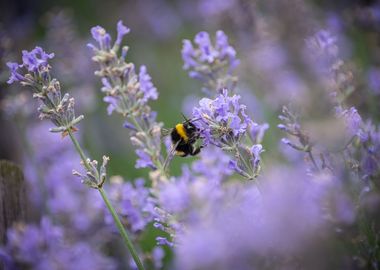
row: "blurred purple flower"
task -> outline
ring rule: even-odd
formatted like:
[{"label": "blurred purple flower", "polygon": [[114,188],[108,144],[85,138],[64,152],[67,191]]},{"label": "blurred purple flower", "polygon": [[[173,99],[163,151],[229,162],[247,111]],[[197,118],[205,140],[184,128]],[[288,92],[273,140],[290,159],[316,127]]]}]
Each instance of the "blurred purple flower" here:
[{"label": "blurred purple flower", "polygon": [[144,150],[142,149],[137,149],[136,152],[138,159],[137,159],[135,167],[138,168],[147,168],[147,167],[151,168],[155,168],[155,166],[151,159],[150,155]]},{"label": "blurred purple flower", "polygon": [[[91,28],[91,33],[93,38],[98,42],[99,46],[99,48],[98,49],[103,50],[110,50],[111,48],[111,36],[107,33],[103,27],[99,26],[94,26],[96,27]],[[97,47],[92,44],[88,44],[89,47],[93,49],[96,49],[96,48]]]},{"label": "blurred purple flower", "polygon": [[238,66],[240,62],[236,57],[236,53],[235,49],[231,46],[229,44],[227,35],[222,31],[220,30],[216,32],[216,39],[215,44],[216,50],[218,50],[220,55],[219,57],[223,58],[228,57],[230,62],[230,66],[229,68],[231,73],[237,66]]},{"label": "blurred purple flower", "polygon": [[188,69],[196,66],[197,64],[196,60],[194,59],[195,55],[196,55],[195,50],[190,40],[183,40],[182,55],[182,56],[184,63],[184,69]]},{"label": "blurred purple flower", "polygon": [[154,264],[155,269],[162,269],[163,265],[163,261],[165,254],[163,248],[159,247],[155,247],[152,252],[153,266]]},{"label": "blurred purple flower", "polygon": [[[323,200],[329,185],[324,183],[314,182],[300,171],[283,169],[274,171],[262,179],[263,185],[258,192],[256,185],[245,185],[233,193],[233,186],[225,187],[224,198],[218,204],[210,205],[209,215],[192,223],[185,224],[186,230],[179,237],[176,249],[176,265],[182,269],[250,269],[255,268],[262,269],[270,257],[287,258],[293,254],[302,254],[303,247],[313,243],[323,229],[325,222],[323,211]],[[284,261],[280,259],[273,267],[282,266]],[[229,198],[229,191],[236,195]],[[275,259],[272,263],[276,263]]]},{"label": "blurred purple flower", "polygon": [[190,40],[183,40],[182,56],[184,63],[183,69],[188,70],[189,77],[202,81],[203,85],[203,89],[208,95],[213,96],[215,92],[220,90],[225,87],[232,89],[235,87],[237,78],[231,75],[236,68],[240,61],[236,57],[236,51],[228,42],[228,38],[222,30],[216,31],[215,44],[212,44],[209,34],[206,32],[200,32],[194,37],[194,42],[197,46],[195,48]]},{"label": "blurred purple flower", "polygon": [[372,68],[367,72],[367,76],[368,84],[371,90],[376,94],[380,94],[380,69],[378,68]]},{"label": "blurred purple flower", "polygon": [[228,164],[228,169],[232,170],[239,174],[243,176],[247,175],[246,174],[240,167],[237,160],[231,159]]},{"label": "blurred purple flower", "polygon": [[22,75],[17,72],[19,68],[20,67],[18,63],[12,62],[8,62],[7,65],[11,72],[11,75],[8,81],[6,82],[9,84],[11,84],[16,81],[23,81],[25,79],[23,75]]},{"label": "blurred purple flower", "polygon": [[91,229],[98,228],[102,225],[103,216],[101,207],[95,202],[98,201],[98,195],[92,190],[87,188],[79,182],[71,172],[73,168],[78,168],[80,163],[80,159],[72,147],[70,141],[61,139],[54,134],[46,133],[49,124],[45,122],[40,122],[30,126],[27,130],[28,136],[27,140],[30,145],[32,155],[26,155],[24,167],[25,177],[29,185],[30,189],[28,196],[34,207],[40,209],[47,209],[54,216],[55,220],[59,221],[64,225],[71,228],[75,231],[85,232]]},{"label": "blurred purple flower", "polygon": [[218,52],[212,47],[210,38],[207,32],[200,32],[195,36],[194,41],[198,46],[200,50],[201,54],[200,54],[199,58],[201,62],[206,62],[211,63],[215,60],[218,55]]},{"label": "blurred purple flower", "polygon": [[219,184],[234,172],[229,168],[228,164],[229,164],[231,158],[219,148],[211,145],[203,150],[200,155],[200,159],[193,162],[191,168],[193,172],[200,176],[204,177],[214,184]]},{"label": "blurred purple flower", "polygon": [[112,114],[115,109],[116,109],[118,105],[117,105],[119,101],[117,97],[111,96],[106,96],[102,99],[107,103],[108,103],[107,110],[107,114],[110,115]]},{"label": "blurred purple flower", "polygon": [[[155,201],[150,194],[149,188],[144,186],[145,183],[143,179],[137,179],[134,185],[129,182],[125,182],[119,177],[111,178],[111,184],[109,188],[110,197],[114,204],[117,212],[122,217],[122,221],[125,221],[125,225],[130,228],[131,231],[135,233],[139,233],[143,231],[150,222],[152,222],[155,215],[154,206],[155,208]],[[113,224],[111,215],[105,208],[106,216],[106,220],[108,224]]]},{"label": "blurred purple flower", "polygon": [[172,247],[175,245],[171,242],[165,237],[156,237],[157,245],[166,245]]},{"label": "blurred purple flower", "polygon": [[360,131],[360,129],[362,125],[362,120],[356,108],[352,107],[348,109],[344,110],[342,108],[338,107],[336,109],[338,118],[342,117],[344,121],[346,126],[347,131],[351,136],[358,135]]},{"label": "blurred purple flower", "polygon": [[360,141],[363,145],[362,153],[363,155],[361,161],[361,167],[363,171],[363,177],[365,178],[378,175],[380,171],[380,134],[379,127],[375,127],[372,123],[367,123],[364,127],[359,134]]},{"label": "blurred purple flower", "polygon": [[254,167],[260,166],[259,165],[261,159],[260,156],[263,151],[264,151],[262,145],[260,144],[256,144],[252,146],[250,150],[252,154],[252,162]]},{"label": "blurred purple flower", "polygon": [[64,229],[54,225],[48,218],[44,217],[39,226],[31,225],[17,225],[8,230],[8,241],[6,246],[2,249],[2,253],[6,254],[7,258],[11,260],[12,269],[39,269],[44,270],[61,268],[64,269],[95,269],[115,269],[116,265],[112,260],[102,255],[94,248],[83,242],[76,242],[66,237]]},{"label": "blurred purple flower", "polygon": [[252,139],[253,142],[257,143],[261,143],[263,139],[265,133],[269,128],[269,124],[266,123],[262,124],[253,123],[250,128],[250,135]]},{"label": "blurred purple flower", "polygon": [[184,212],[186,208],[190,206],[191,201],[190,200],[189,186],[190,184],[189,180],[185,177],[181,177],[180,179],[176,179],[175,181],[161,185],[159,191],[158,199],[160,203],[160,206],[171,214]]}]

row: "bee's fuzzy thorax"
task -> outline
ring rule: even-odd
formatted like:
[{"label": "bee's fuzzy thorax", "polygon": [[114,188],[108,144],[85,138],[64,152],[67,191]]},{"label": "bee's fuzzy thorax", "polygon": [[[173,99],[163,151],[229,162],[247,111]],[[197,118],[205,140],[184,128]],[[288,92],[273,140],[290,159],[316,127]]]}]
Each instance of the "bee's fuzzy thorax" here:
[{"label": "bee's fuzzy thorax", "polygon": [[180,123],[176,125],[175,128],[177,132],[184,141],[186,142],[188,141],[188,137],[185,129],[183,124],[181,123]]}]

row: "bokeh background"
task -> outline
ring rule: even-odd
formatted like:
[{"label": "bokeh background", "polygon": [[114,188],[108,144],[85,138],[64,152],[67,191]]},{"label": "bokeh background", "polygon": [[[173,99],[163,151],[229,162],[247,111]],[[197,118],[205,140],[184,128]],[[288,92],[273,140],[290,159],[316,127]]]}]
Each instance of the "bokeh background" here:
[{"label": "bokeh background", "polygon": [[[35,105],[27,91],[20,95],[19,87],[6,85],[9,73],[5,63],[11,60],[20,60],[22,49],[30,50],[39,45],[56,55],[52,62],[53,72],[60,80],[64,90],[76,98],[78,114],[85,114],[85,120],[81,123],[79,133],[84,146],[91,157],[99,158],[104,154],[110,155],[109,175],[122,175],[127,180],[148,176],[148,170],[135,169],[135,154],[126,129],[122,127],[124,120],[120,115],[108,115],[100,92],[101,82],[93,74],[97,67],[91,62],[91,51],[85,46],[90,40],[90,28],[99,24],[115,35],[116,22],[121,19],[131,30],[125,41],[129,47],[128,61],[134,62],[138,66],[145,64],[159,93],[159,99],[151,103],[151,107],[158,112],[158,118],[168,129],[183,119],[181,114],[190,115],[191,109],[203,95],[200,83],[188,77],[182,66],[181,50],[183,39],[193,39],[194,35],[203,30],[212,34],[222,29],[228,36],[241,62],[236,72],[240,79],[238,89],[248,107],[249,114],[259,123],[268,123],[270,127],[263,141],[266,152],[262,159],[264,168],[273,164],[302,158],[302,154],[297,153],[281,144],[282,133],[277,127],[282,106],[292,104],[306,117],[305,122],[314,123],[314,128],[327,115],[328,96],[324,90],[320,79],[315,75],[309,55],[305,55],[304,45],[308,38],[323,29],[330,31],[337,39],[340,57],[345,61],[346,75],[344,79],[353,88],[346,101],[349,106],[355,106],[363,118],[371,118],[375,124],[380,120],[380,4],[377,0],[348,1],[274,0],[168,0],[104,1],[96,0],[34,1],[2,0],[0,6],[0,159],[8,159],[25,166],[25,156],[39,147],[42,139],[37,127],[38,117]],[[183,164],[193,161],[196,157],[182,159],[176,158],[171,165],[173,174],[178,175]],[[146,237],[148,246],[154,242],[154,233]],[[17,95],[18,104],[13,99]]]},{"label": "bokeh background", "polygon": [[[36,45],[44,46],[48,51],[53,51],[57,54],[53,63],[60,67],[56,72],[64,83],[64,88],[72,92],[74,96],[85,96],[85,106],[80,107],[87,119],[82,129],[86,148],[95,157],[107,152],[114,158],[110,165],[112,174],[125,174],[133,178],[142,173],[133,169],[134,160],[131,156],[127,132],[119,127],[122,119],[117,116],[107,117],[99,92],[101,82],[92,75],[95,68],[90,59],[90,52],[86,45],[90,39],[89,28],[99,24],[108,29],[113,29],[120,18],[133,30],[126,40],[130,48],[129,59],[137,65],[146,64],[160,95],[160,99],[152,104],[153,109],[159,111],[158,118],[169,128],[181,119],[180,112],[188,114],[191,102],[202,96],[200,84],[189,78],[182,69],[181,48],[183,39],[191,39],[198,32],[202,30],[212,33],[220,29],[227,33],[242,62],[237,73],[240,78],[240,87],[247,96],[253,100],[250,106],[256,120],[270,122],[272,131],[264,144],[276,144],[277,111],[290,100],[300,100],[307,107],[305,100],[311,101],[318,93],[315,83],[305,67],[301,50],[304,40],[320,29],[327,28],[339,36],[340,51],[352,64],[356,72],[356,84],[367,97],[359,99],[352,98],[352,104],[366,112],[373,112],[379,117],[377,106],[379,99],[380,87],[378,79],[380,62],[379,47],[379,27],[380,13],[377,1],[242,1],[235,0],[211,1],[174,1],[2,1],[0,5],[1,23],[1,97],[11,94],[5,82],[9,75],[4,63],[12,59],[19,59],[21,49],[32,49]],[[1,158],[17,159],[22,147],[13,123],[7,119],[2,110],[2,129]],[[8,136],[11,131],[17,136]],[[174,167],[180,167],[176,161]]]}]

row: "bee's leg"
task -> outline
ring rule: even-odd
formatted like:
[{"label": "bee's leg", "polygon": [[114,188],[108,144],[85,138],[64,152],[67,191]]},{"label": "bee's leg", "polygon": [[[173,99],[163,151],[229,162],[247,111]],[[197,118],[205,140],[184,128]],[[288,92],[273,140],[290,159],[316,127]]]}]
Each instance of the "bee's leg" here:
[{"label": "bee's leg", "polygon": [[176,144],[172,145],[170,150],[164,162],[163,167],[163,169],[165,172],[168,165],[176,153],[176,149],[178,146],[180,142],[179,140]]},{"label": "bee's leg", "polygon": [[190,153],[190,155],[194,156],[200,153],[200,152],[203,147],[204,146],[200,146],[195,148],[193,146]]}]

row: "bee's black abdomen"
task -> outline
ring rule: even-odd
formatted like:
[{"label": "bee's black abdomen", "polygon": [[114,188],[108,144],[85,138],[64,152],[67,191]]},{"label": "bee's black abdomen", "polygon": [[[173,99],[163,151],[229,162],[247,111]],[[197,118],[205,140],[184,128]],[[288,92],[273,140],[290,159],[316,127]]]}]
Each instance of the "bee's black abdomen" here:
[{"label": "bee's black abdomen", "polygon": [[180,139],[181,141],[181,138],[177,131],[175,130],[177,129],[173,129],[171,133],[171,139],[173,143],[177,143]]},{"label": "bee's black abdomen", "polygon": [[184,157],[191,153],[193,148],[191,144],[180,144],[176,147],[176,151],[184,154],[179,155],[183,157]]}]

